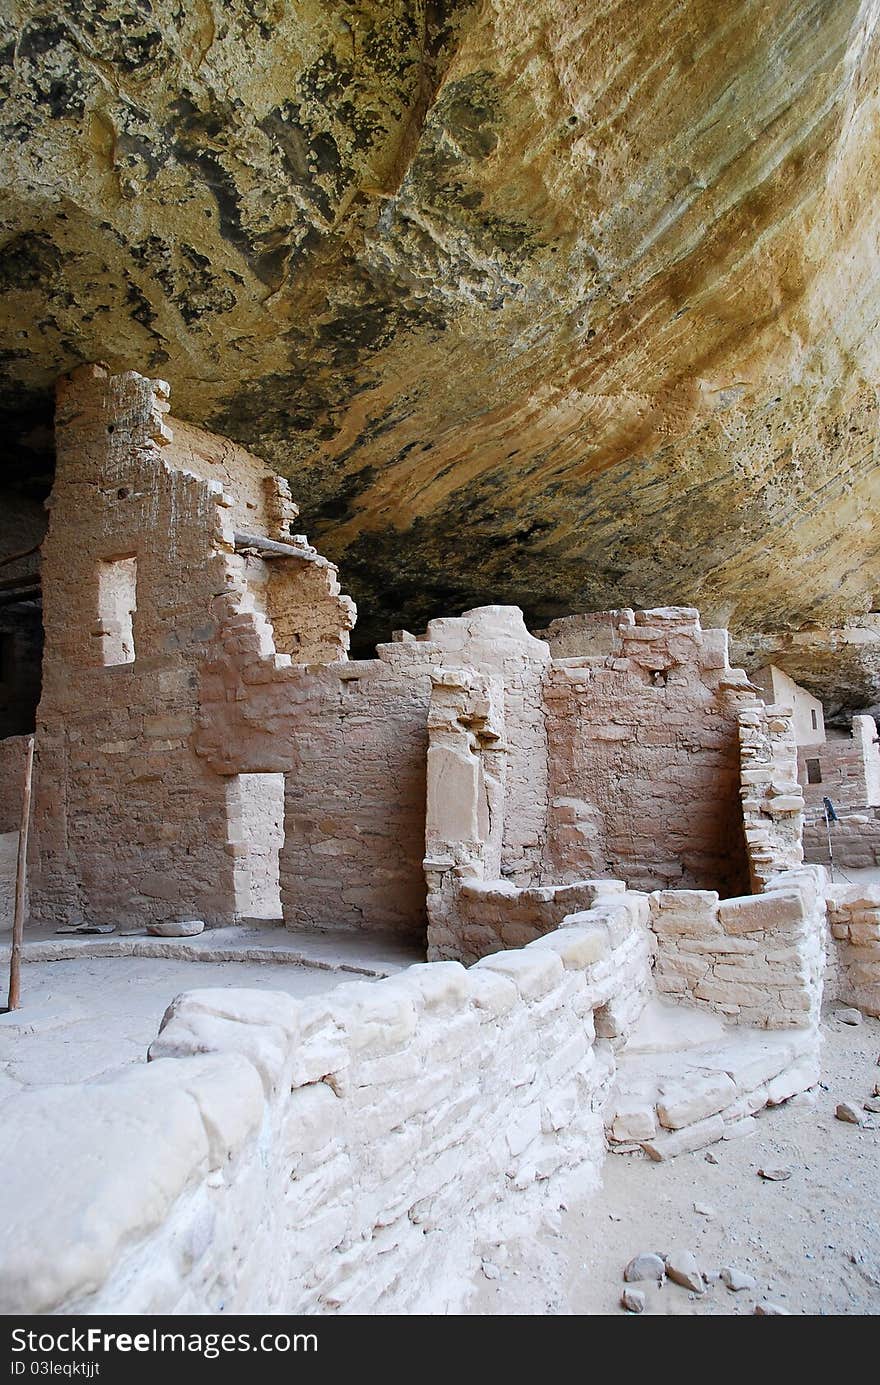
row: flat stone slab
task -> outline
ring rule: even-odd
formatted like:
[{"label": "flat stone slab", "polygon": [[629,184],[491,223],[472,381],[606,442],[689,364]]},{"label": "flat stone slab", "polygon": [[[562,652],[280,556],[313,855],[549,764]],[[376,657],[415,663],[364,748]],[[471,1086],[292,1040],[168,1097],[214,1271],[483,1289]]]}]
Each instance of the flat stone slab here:
[{"label": "flat stone slab", "polygon": [[147,933],[152,936],[185,938],[200,935],[206,930],[204,920],[192,919],[190,920],[171,920],[157,921],[147,925]]},{"label": "flat stone slab", "polygon": [[627,1042],[625,1050],[627,1055],[671,1053],[708,1044],[725,1038],[725,1026],[720,1017],[712,1012],[667,1004],[655,999],[648,1002]]}]

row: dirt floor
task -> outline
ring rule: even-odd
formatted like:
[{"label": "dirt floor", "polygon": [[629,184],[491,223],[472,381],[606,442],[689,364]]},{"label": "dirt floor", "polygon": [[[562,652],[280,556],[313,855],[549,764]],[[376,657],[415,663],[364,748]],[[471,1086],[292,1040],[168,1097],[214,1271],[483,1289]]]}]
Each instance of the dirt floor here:
[{"label": "dirt floor", "polygon": [[[313,933],[304,936],[280,928],[238,927],[208,931],[191,938],[150,938],[145,935],[61,936],[43,929],[26,933],[21,1010],[0,1014],[0,1103],[24,1087],[105,1079],[128,1064],[146,1061],[146,1052],[173,997],[187,990],[220,987],[281,990],[301,999],[355,980],[394,974],[421,957],[418,947],[394,939]],[[6,936],[0,944],[1,989],[5,996]],[[101,955],[113,949],[121,955]]]},{"label": "dirt floor", "polygon": [[[861,1106],[880,1081],[880,1022],[868,1019],[855,1028],[837,1021],[833,1005],[824,1020],[823,1083],[812,1092],[759,1115],[756,1134],[658,1164],[641,1155],[612,1155],[606,1160],[602,1192],[551,1214],[536,1239],[488,1248],[473,1296],[464,1312],[487,1315],[584,1315],[626,1313],[620,1306],[624,1267],[638,1252],[689,1249],[713,1280],[702,1297],[672,1283],[631,1285],[646,1291],[646,1314],[753,1314],[758,1303],[771,1302],[791,1314],[880,1314],[880,1115],[866,1114],[863,1129],[835,1118],[836,1103],[850,1100]],[[754,1278],[755,1287],[733,1292],[713,1277],[724,1267],[733,1267]],[[790,1179],[773,1182],[758,1176],[759,1168],[790,1168]]]},{"label": "dirt floor", "polygon": [[317,993],[352,978],[304,967],[238,963],[215,963],[121,957],[28,964],[23,970],[24,1006],[0,1025],[0,1102],[26,1087],[97,1080],[131,1063],[145,1062],[147,1049],[172,998],[183,991],[214,986],[285,990],[299,998]]}]

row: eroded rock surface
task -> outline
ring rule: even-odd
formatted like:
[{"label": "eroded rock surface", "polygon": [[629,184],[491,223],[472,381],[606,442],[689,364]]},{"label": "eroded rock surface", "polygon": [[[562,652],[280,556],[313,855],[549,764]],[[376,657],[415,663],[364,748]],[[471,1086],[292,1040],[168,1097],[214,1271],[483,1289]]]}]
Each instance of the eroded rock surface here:
[{"label": "eroded rock surface", "polygon": [[50,381],[80,360],[103,359],[170,378],[180,415],[242,441],[290,477],[306,528],[337,562],[362,609],[361,644],[399,624],[418,628],[433,614],[493,600],[520,604],[535,624],[572,610],[698,602],[709,621],[742,629],[796,628],[808,619],[834,626],[871,608],[877,585],[877,408],[876,143],[878,52],[875,6],[866,0],[745,0],[732,8],[712,0],[611,0],[585,7],[578,0],[327,2],[74,0],[57,8],[22,0],[3,23],[3,197],[0,284],[6,292],[4,405],[21,443],[12,467],[41,470]]}]

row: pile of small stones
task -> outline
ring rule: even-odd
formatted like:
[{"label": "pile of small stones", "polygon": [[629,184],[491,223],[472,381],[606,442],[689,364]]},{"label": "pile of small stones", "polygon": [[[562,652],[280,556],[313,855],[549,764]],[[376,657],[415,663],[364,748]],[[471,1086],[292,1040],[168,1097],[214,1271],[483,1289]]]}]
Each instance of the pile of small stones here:
[{"label": "pile of small stones", "polygon": [[[645,1311],[646,1295],[642,1289],[629,1287],[634,1284],[651,1281],[661,1287],[666,1280],[687,1290],[694,1295],[702,1295],[713,1282],[720,1282],[730,1291],[735,1293],[745,1290],[756,1290],[757,1284],[755,1278],[733,1266],[726,1266],[716,1271],[708,1272],[701,1270],[693,1253],[686,1250],[679,1250],[668,1253],[643,1252],[635,1256],[625,1267],[623,1276],[626,1286],[621,1295],[621,1306],[628,1312],[637,1314]],[[753,1311],[757,1315],[790,1315],[787,1309],[775,1303],[764,1301],[758,1303]]]}]

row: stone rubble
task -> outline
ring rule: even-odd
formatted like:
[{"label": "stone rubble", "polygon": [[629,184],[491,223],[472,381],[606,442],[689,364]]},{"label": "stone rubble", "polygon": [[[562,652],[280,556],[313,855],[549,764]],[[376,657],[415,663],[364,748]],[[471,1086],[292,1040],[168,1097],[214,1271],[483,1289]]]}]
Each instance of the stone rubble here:
[{"label": "stone rubble", "polygon": [[858,1126],[864,1124],[864,1118],[861,1110],[854,1102],[846,1101],[840,1103],[836,1106],[835,1115],[837,1119],[845,1123],[853,1124]]},{"label": "stone rubble", "polygon": [[623,1277],[626,1282],[638,1282],[646,1280],[652,1280],[659,1283],[665,1278],[666,1268],[665,1263],[662,1257],[655,1253],[649,1252],[642,1252],[631,1260],[625,1267]]},{"label": "stone rubble", "polygon": [[628,1288],[623,1291],[621,1298],[621,1304],[624,1309],[631,1313],[642,1313],[646,1306],[646,1297],[643,1291],[635,1289]]},{"label": "stone rubble", "polygon": [[687,1250],[676,1250],[666,1255],[666,1272],[668,1277],[672,1282],[697,1294],[704,1294],[706,1286],[694,1254]]}]

